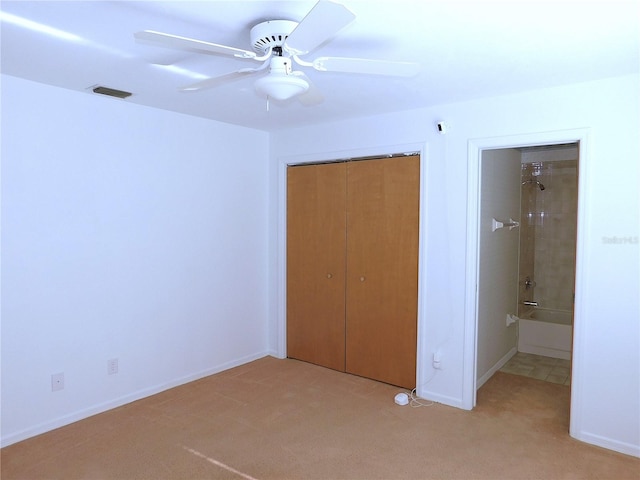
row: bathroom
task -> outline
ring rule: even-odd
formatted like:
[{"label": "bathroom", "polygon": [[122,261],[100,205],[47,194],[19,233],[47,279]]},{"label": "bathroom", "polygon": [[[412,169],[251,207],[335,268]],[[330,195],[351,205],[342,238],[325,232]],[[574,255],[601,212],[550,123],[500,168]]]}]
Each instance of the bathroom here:
[{"label": "bathroom", "polygon": [[478,220],[479,224],[477,295],[476,388],[480,387],[498,370],[568,385],[570,381],[573,329],[573,311],[576,259],[579,148],[577,143],[568,143],[482,150]]}]

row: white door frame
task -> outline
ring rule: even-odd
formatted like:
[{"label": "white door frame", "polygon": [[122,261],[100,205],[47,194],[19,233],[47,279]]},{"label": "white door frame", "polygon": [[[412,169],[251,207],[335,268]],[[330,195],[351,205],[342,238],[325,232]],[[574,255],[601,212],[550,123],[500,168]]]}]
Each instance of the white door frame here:
[{"label": "white door frame", "polygon": [[583,376],[582,366],[583,344],[583,330],[581,322],[584,300],[584,246],[587,233],[588,203],[586,193],[588,183],[590,147],[588,140],[589,129],[574,129],[499,137],[471,139],[468,144],[467,250],[466,255],[466,280],[463,390],[464,408],[471,409],[476,405],[476,380],[478,313],[477,287],[479,268],[479,220],[481,193],[479,186],[481,158],[483,150],[545,145],[579,142],[578,208],[576,252],[576,270],[574,315],[573,336],[570,433],[579,431],[580,406],[579,402]]}]

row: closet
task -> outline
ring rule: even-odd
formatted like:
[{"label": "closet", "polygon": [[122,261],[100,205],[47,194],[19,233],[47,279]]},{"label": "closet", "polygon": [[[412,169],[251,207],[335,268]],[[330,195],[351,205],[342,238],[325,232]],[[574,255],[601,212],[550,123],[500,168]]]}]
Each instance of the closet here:
[{"label": "closet", "polygon": [[418,258],[420,167],[419,155],[402,156],[311,165],[289,166],[287,170],[287,356],[297,359],[407,388],[414,388],[416,373]]}]

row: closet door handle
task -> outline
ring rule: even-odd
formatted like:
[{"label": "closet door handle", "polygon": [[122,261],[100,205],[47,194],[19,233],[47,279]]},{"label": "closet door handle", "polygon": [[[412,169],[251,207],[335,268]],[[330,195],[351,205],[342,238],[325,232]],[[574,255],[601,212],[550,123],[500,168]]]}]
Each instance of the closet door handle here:
[{"label": "closet door handle", "polygon": [[360,276],[360,281],[363,282],[366,280],[365,276]]},{"label": "closet door handle", "polygon": [[333,277],[332,273],[327,273],[327,279],[331,279]]}]

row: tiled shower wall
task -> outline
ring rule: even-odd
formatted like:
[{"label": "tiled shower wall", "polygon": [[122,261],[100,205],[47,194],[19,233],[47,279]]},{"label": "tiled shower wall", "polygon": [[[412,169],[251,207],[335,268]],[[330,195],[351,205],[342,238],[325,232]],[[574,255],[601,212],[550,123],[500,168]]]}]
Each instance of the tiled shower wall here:
[{"label": "tiled shower wall", "polygon": [[[573,311],[577,222],[578,165],[576,148],[560,149],[555,156],[553,151],[546,151],[543,155],[523,152],[522,181],[533,178],[534,183],[522,185],[519,281],[519,312],[521,316],[526,308],[521,305],[523,300],[536,301],[541,308],[569,311]],[[525,283],[527,276],[534,282],[534,286],[527,289]],[[542,183],[546,188],[541,191],[534,181]],[[546,160],[555,157],[562,160]]]}]

